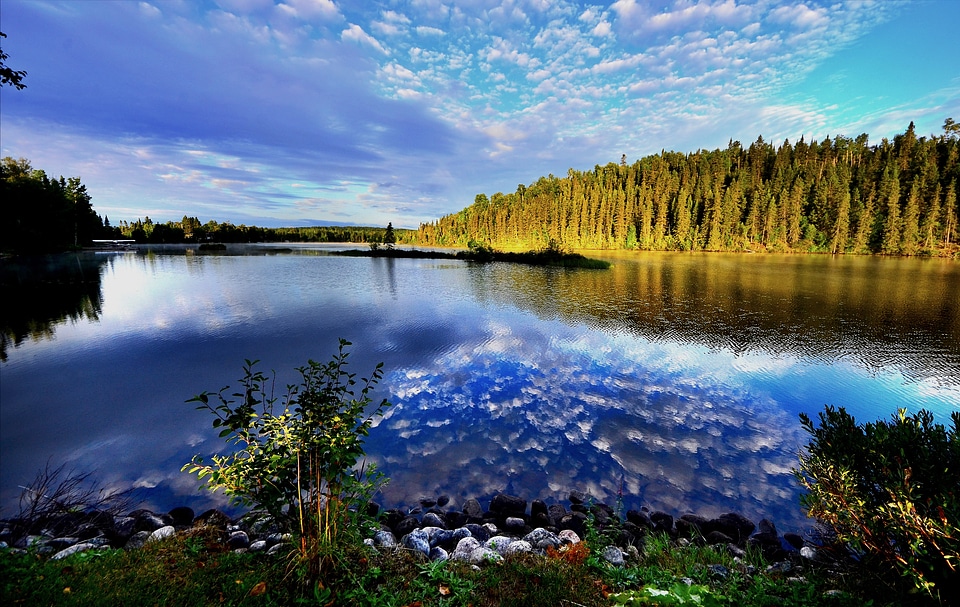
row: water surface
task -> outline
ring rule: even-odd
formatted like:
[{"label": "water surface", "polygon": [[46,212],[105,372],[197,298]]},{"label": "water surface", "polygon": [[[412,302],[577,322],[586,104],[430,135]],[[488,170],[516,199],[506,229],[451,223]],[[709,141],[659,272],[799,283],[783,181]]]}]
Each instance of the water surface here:
[{"label": "water surface", "polygon": [[805,526],[791,472],[806,437],[797,424],[800,411],[814,415],[827,403],[845,406],[863,421],[887,417],[899,407],[931,409],[943,423],[960,405],[960,270],[955,262],[936,260],[706,254],[601,254],[615,264],[607,272],[440,260],[398,260],[333,257],[316,247],[256,247],[226,255],[198,255],[181,251],[58,259],[61,266],[80,266],[83,280],[28,281],[38,270],[17,268],[20,302],[50,301],[61,284],[62,309],[25,321],[37,303],[21,305],[7,317],[0,389],[0,504],[8,514],[22,485],[48,460],[92,471],[109,484],[138,486],[152,508],[218,504],[179,468],[193,455],[223,451],[207,416],[183,402],[192,395],[236,382],[244,359],[259,359],[262,369],[276,369],[281,387],[307,359],[327,360],[341,336],[352,341],[351,368],[362,376],[383,360],[386,374],[377,394],[395,403],[368,438],[367,451],[391,480],[379,500],[386,505],[413,504],[421,495],[490,498],[497,490],[562,502],[571,488],[585,490],[611,503],[714,514],[735,510],[754,518],[769,517],[785,530]]}]

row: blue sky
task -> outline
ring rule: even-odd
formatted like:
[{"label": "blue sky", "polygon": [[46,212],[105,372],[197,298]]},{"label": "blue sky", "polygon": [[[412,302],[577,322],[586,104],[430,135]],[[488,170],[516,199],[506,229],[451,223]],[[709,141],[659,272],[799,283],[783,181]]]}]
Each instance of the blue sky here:
[{"label": "blue sky", "polygon": [[184,215],[263,226],[345,223],[413,227],[469,205],[477,193],[511,192],[543,175],[638,158],[665,149],[683,152],[724,147],[731,138],[745,143],[868,133],[873,143],[903,131],[912,119],[920,135],[939,134],[945,117],[960,118],[960,68],[950,24],[960,23],[960,1],[761,2],[619,0],[603,3],[536,0],[490,1],[394,0],[38,1],[2,0],[0,24],[9,67],[27,71],[26,90],[0,89],[1,155],[25,158],[52,175],[80,176],[92,195],[96,210],[112,219],[178,220]]}]

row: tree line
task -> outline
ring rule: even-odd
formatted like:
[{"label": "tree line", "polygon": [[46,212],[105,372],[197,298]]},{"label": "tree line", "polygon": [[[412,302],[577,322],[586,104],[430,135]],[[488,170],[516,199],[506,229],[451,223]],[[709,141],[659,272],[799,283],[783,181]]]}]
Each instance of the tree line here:
[{"label": "tree line", "polygon": [[120,221],[117,228],[121,238],[132,239],[138,243],[169,244],[217,242],[223,243],[309,242],[318,243],[384,243],[393,238],[393,242],[409,242],[411,236],[417,234],[414,230],[374,227],[352,226],[322,226],[267,228],[234,224],[229,222],[220,223],[212,219],[202,224],[198,218],[185,215],[180,221],[154,222],[149,216],[132,222]]},{"label": "tree line", "polygon": [[749,148],[731,140],[726,149],[688,153],[662,151],[628,165],[625,159],[586,171],[569,170],[565,177],[550,175],[510,193],[478,194],[472,206],[419,227],[418,244],[442,246],[466,246],[472,241],[498,247],[537,248],[552,242],[573,248],[672,250],[810,252],[907,255],[958,255],[957,186],[960,175],[960,125],[947,118],[942,136],[918,137],[912,121],[905,132],[871,147],[865,133],[854,139],[842,136],[807,143],[804,139],[775,146],[759,137]]},{"label": "tree line", "polygon": [[0,162],[0,202],[5,220],[0,224],[0,244],[5,252],[34,252],[66,250],[87,245],[93,240],[115,238],[117,233],[110,225],[108,218],[100,216],[94,211],[89,194],[79,177],[51,178],[42,169],[34,169],[28,160],[5,157]]}]

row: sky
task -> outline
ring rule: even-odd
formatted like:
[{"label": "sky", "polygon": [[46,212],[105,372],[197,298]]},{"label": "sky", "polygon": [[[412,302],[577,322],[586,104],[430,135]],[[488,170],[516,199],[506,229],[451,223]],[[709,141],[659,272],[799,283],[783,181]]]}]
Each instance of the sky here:
[{"label": "sky", "polygon": [[0,88],[0,155],[26,159],[52,176],[79,176],[90,192],[95,210],[116,225],[121,220],[179,221],[183,216],[266,227],[343,224],[414,227],[467,207],[478,193],[511,192],[540,178],[661,152],[725,148],[730,140],[782,142],[866,133],[873,144],[902,132],[912,120],[919,135],[940,135],[946,117],[960,118],[960,65],[950,24],[960,23],[960,0],[856,1],[617,0],[598,4],[563,0],[200,0],[44,1],[1,0],[0,21],[8,67],[26,71],[26,89]]}]

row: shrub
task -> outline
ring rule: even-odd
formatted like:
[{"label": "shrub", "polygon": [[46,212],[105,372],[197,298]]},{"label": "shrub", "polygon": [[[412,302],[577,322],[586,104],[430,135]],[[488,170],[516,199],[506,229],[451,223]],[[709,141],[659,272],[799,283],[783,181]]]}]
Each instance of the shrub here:
[{"label": "shrub", "polygon": [[382,363],[377,366],[370,378],[362,378],[357,394],[355,375],[345,370],[350,342],[340,339],[338,353],[326,364],[310,360],[306,366],[297,369],[301,377],[300,385],[288,385],[283,399],[272,397],[274,381],[254,368],[257,362],[246,361],[239,391],[226,398],[227,386],[215,394],[204,392],[187,401],[202,403],[196,408],[214,413],[213,427],[222,428],[220,436],[239,448],[229,455],[214,455],[208,464],[198,455],[182,468],[203,478],[210,489],[221,489],[237,503],[264,511],[287,530],[299,535],[299,552],[311,565],[313,574],[329,562],[343,536],[351,511],[363,512],[365,504],[382,480],[372,469],[354,469],[363,454],[363,437],[367,435],[374,418],[381,415],[389,403],[384,399],[374,407],[370,393],[382,377]]},{"label": "shrub", "polygon": [[813,436],[795,474],[807,492],[801,499],[809,515],[817,519],[836,535],[836,539],[867,564],[884,563],[901,572],[914,586],[947,603],[958,598],[960,570],[960,411],[952,414],[953,427],[949,430],[933,421],[933,414],[923,410],[913,416],[900,409],[889,422],[881,421],[860,425],[842,408],[827,407],[819,415],[818,427],[807,415],[800,414],[801,424]]}]

